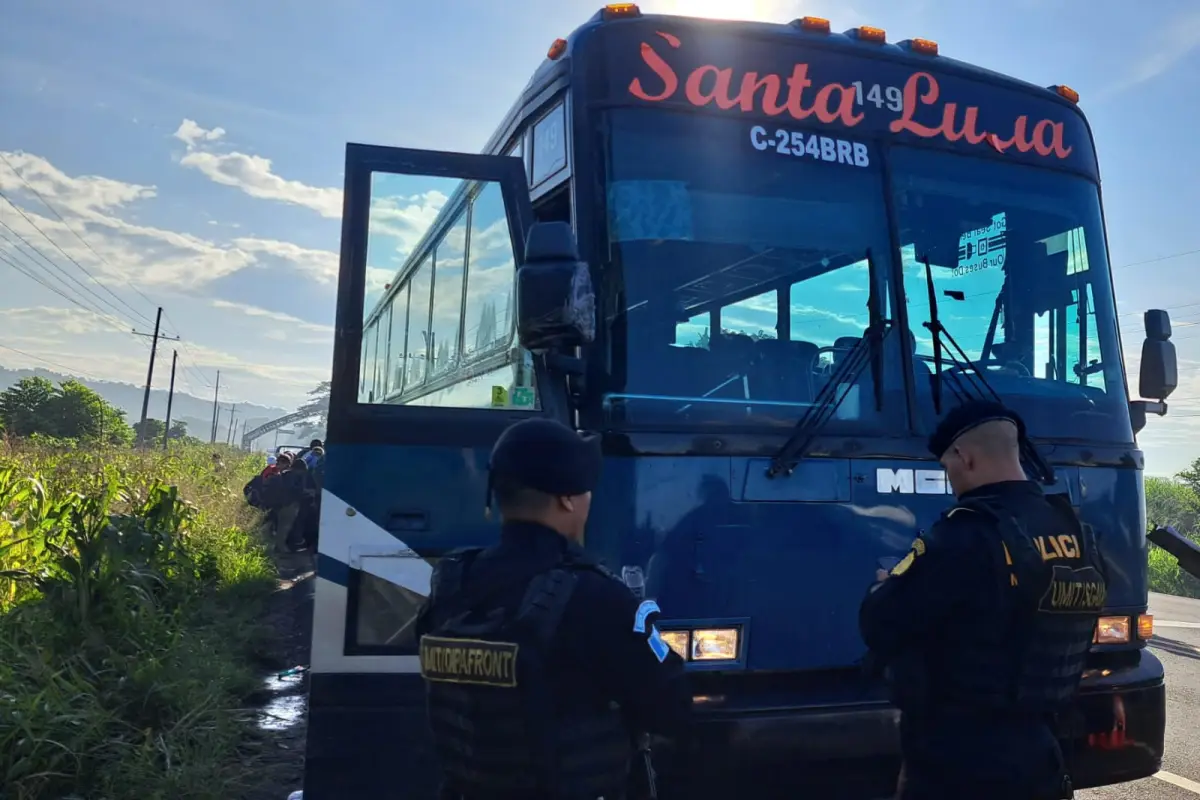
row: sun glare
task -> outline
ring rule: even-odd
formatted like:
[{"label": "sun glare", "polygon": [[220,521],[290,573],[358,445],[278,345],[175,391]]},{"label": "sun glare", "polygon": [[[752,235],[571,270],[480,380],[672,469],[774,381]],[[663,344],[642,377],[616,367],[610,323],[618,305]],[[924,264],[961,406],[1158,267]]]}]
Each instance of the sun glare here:
[{"label": "sun glare", "polygon": [[660,0],[656,2],[645,2],[642,6],[647,13],[663,13],[707,18],[782,22],[786,22],[798,15],[787,16],[788,12],[786,7],[798,5],[780,0]]}]

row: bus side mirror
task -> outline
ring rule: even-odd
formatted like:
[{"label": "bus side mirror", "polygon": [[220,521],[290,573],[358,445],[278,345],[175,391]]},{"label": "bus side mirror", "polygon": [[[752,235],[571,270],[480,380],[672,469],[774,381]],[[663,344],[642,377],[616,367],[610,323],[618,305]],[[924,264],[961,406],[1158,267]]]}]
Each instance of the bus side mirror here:
[{"label": "bus side mirror", "polygon": [[532,225],[528,235],[524,260],[516,275],[518,307],[517,332],[521,346],[532,352],[539,353],[550,351],[564,352],[591,342],[595,336],[595,297],[587,264],[579,260],[577,244],[570,224],[563,222],[542,222]]},{"label": "bus side mirror", "polygon": [[1169,340],[1172,334],[1169,313],[1164,310],[1149,310],[1143,315],[1146,337],[1142,346],[1139,376],[1139,395],[1150,400],[1130,401],[1131,415],[1135,432],[1140,431],[1144,426],[1148,412],[1161,416],[1167,413],[1166,400],[1178,386],[1177,359],[1174,344]]}]

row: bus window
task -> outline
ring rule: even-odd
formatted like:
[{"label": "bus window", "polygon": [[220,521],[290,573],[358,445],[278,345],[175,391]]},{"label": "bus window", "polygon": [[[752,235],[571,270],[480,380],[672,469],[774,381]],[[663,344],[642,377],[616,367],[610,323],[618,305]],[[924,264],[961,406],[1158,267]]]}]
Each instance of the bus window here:
[{"label": "bus window", "polygon": [[445,237],[437,245],[434,252],[434,275],[431,332],[431,347],[429,376],[433,379],[445,374],[457,366],[461,350],[460,330],[462,311],[467,234],[466,223],[466,209],[462,208]]},{"label": "bus window", "polygon": [[407,326],[409,293],[410,287],[406,285],[390,299],[391,309],[391,328],[388,370],[390,375],[389,394],[393,395],[401,393],[405,389]]},{"label": "bus window", "polygon": [[513,311],[512,304],[515,269],[511,242],[508,231],[502,197],[498,185],[489,184],[483,188],[472,204],[465,315],[466,328],[464,346],[467,354],[477,356],[511,343],[513,331]]},{"label": "bus window", "polygon": [[433,274],[432,258],[423,259],[409,280],[410,292],[407,341],[407,354],[406,387],[417,387],[424,381],[426,373],[426,364],[430,348],[429,314]]},{"label": "bus window", "polygon": [[682,347],[693,347],[708,349],[711,341],[711,316],[708,312],[704,312],[676,325],[675,345]]},{"label": "bus window", "polygon": [[514,251],[499,184],[453,181],[376,173],[373,180],[367,251],[368,271],[359,402],[461,408],[538,409],[531,358],[515,342],[513,296],[515,273]]},{"label": "bus window", "polygon": [[532,139],[532,160],[530,185],[535,187],[567,166],[565,126],[565,107],[560,103],[551,111],[534,125]]},{"label": "bus window", "polygon": [[[939,318],[973,365],[1024,419],[1033,436],[1125,442],[1133,440],[1125,405],[1122,366],[1096,185],[1083,178],[1029,167],[908,148],[894,149],[894,178],[909,321],[914,332],[928,334],[921,327],[930,317],[925,261],[929,263],[935,284]],[[916,339],[917,360],[932,367],[932,339],[927,335]],[[921,411],[932,425],[933,405],[923,401]]]},{"label": "bus window", "polygon": [[721,335],[741,335],[757,340],[778,338],[777,329],[778,309],[777,292],[771,291],[724,306],[720,312]]}]

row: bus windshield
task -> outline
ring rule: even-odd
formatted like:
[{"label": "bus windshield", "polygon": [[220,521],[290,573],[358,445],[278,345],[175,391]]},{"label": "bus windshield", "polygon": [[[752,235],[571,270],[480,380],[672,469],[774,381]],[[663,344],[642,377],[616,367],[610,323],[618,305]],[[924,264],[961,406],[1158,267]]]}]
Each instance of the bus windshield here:
[{"label": "bus windshield", "polygon": [[[620,270],[624,301],[609,310],[617,357],[613,369],[616,386],[604,399],[611,417],[635,425],[793,425],[817,396],[868,326],[869,259],[888,264],[889,238],[878,152],[873,145],[806,132],[761,127],[742,121],[621,108],[609,114],[608,184],[609,260]],[[882,411],[877,410],[870,370],[844,385],[846,397],[827,429],[882,434],[905,426],[903,381],[896,365],[902,336],[887,337]],[[876,269],[880,298],[888,298],[887,269]]]},{"label": "bus windshield", "polygon": [[[940,321],[971,361],[971,366],[948,367],[942,382],[945,405],[969,383],[962,370],[979,370],[1001,397],[1024,417],[1033,438],[1122,442],[1132,441],[1097,185],[1086,179],[1046,169],[916,148],[896,147],[891,150],[892,179],[910,324],[916,332],[917,367],[926,373],[933,368],[932,336],[921,326],[930,319],[925,260],[929,262],[936,288]],[[934,414],[929,381],[917,381],[921,413],[931,422]]]}]

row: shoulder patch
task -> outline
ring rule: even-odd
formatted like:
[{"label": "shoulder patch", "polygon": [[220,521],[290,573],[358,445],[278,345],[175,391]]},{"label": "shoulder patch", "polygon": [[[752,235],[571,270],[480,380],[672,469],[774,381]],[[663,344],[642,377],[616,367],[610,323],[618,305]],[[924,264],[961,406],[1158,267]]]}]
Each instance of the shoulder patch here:
[{"label": "shoulder patch", "polygon": [[517,643],[451,638],[426,635],[421,637],[419,658],[421,674],[425,680],[437,682],[482,685],[503,688],[517,688],[516,662],[518,650]]},{"label": "shoulder patch", "polygon": [[914,551],[909,552],[904,558],[893,567],[889,573],[890,576],[899,576],[905,574],[915,561]]},{"label": "shoulder patch", "polygon": [[660,663],[665,661],[669,653],[670,649],[666,642],[665,642],[656,626],[652,626],[650,635],[647,640],[649,646],[657,659]]},{"label": "shoulder patch", "polygon": [[646,630],[646,621],[649,616],[654,613],[661,613],[661,609],[654,600],[644,600],[638,607],[635,613],[635,617],[633,627],[633,631],[637,633],[644,633]]}]

